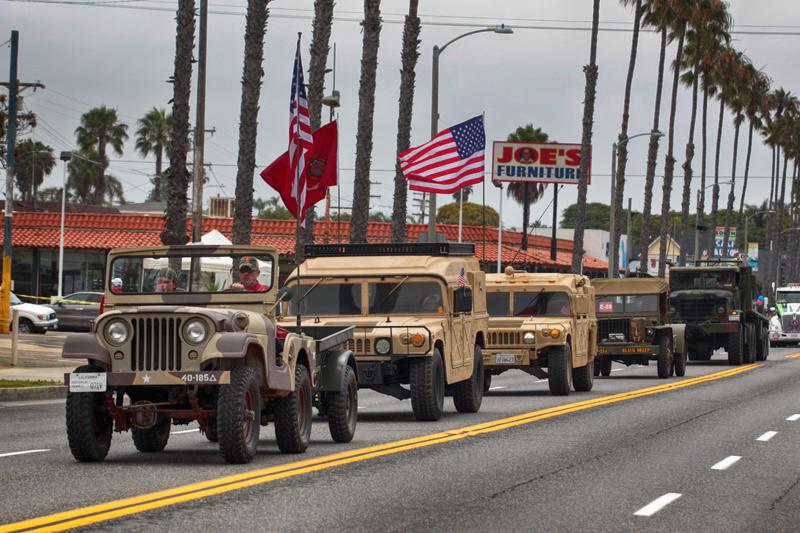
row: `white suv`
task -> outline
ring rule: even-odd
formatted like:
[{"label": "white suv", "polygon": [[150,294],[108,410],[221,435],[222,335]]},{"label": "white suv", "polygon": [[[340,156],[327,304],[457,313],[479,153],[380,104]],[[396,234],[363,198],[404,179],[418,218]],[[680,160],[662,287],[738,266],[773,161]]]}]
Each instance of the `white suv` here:
[{"label": "white suv", "polygon": [[19,313],[19,324],[18,329],[19,333],[43,333],[49,329],[56,329],[58,322],[55,311],[51,307],[23,302],[13,293],[10,293],[11,307]]}]

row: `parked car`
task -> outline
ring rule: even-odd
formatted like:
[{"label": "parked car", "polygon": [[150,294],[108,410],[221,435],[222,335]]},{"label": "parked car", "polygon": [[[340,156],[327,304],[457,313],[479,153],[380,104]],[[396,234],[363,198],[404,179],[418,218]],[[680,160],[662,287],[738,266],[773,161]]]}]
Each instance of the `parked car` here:
[{"label": "parked car", "polygon": [[102,292],[80,292],[66,295],[63,299],[52,304],[58,319],[59,329],[66,330],[82,330],[89,331],[91,328],[91,322],[100,315],[100,305],[103,294]]},{"label": "parked car", "polygon": [[46,306],[22,302],[14,293],[10,293],[11,307],[19,313],[19,318],[18,333],[43,333],[49,329],[56,329],[58,324],[58,319],[56,314],[52,308]]}]

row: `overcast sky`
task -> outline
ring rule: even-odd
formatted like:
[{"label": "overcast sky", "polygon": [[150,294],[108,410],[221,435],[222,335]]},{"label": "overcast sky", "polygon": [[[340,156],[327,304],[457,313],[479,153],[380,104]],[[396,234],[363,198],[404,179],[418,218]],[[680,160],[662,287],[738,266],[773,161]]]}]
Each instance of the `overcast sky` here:
[{"label": "overcast sky", "polygon": [[[592,0],[506,0],[491,2],[472,0],[420,0],[418,12],[423,22],[412,126],[412,145],[428,141],[430,130],[431,51],[434,44],[442,44],[476,26],[506,23],[515,28],[514,35],[483,33],[460,40],[442,54],[440,65],[440,125],[441,129],[485,111],[487,142],[502,140],[518,126],[530,122],[561,142],[580,143],[584,84],[582,66],[588,62]],[[40,80],[48,88],[26,95],[25,106],[40,117],[35,137],[59,150],[74,149],[74,131],[83,112],[102,104],[116,108],[129,127],[130,140],[120,161],[112,159],[110,172],[123,182],[127,201],[143,201],[155,166],[134,152],[133,141],[137,120],[154,106],[167,107],[173,87],[165,82],[173,73],[175,37],[174,0],[110,1],[111,7],[0,0],[0,42],[7,40],[13,28],[20,31],[19,78],[23,81]],[[206,143],[206,162],[213,165],[206,194],[234,195],[241,86],[245,0],[211,0],[209,17],[206,126],[217,131]],[[291,71],[297,32],[303,32],[303,61],[307,68],[314,0],[274,0],[268,22],[257,148],[257,172],[286,149]],[[792,35],[734,34],[734,45],[772,78],[774,86],[800,93],[800,73],[795,65],[800,35],[800,13],[794,0],[733,0],[730,10],[737,30],[796,33]],[[396,139],[402,22],[407,0],[384,0],[381,4],[384,22],[380,43],[372,167],[373,193],[372,209],[391,213]],[[611,144],[619,133],[625,78],[630,50],[631,31],[601,31],[598,41],[599,72],[593,141],[592,181],[588,200],[608,202]],[[337,45],[336,86],[342,93],[340,112],[341,193],[343,206],[351,203],[357,117],[363,4],[356,0],[337,0],[331,42]],[[651,130],[659,43],[658,34],[648,31],[641,35],[632,96],[629,135]],[[671,206],[679,210],[691,99],[689,91],[680,89],[675,139],[677,166]],[[631,140],[626,197],[633,197],[634,209],[642,209],[647,137]],[[759,141],[753,149],[747,203],[760,202],[768,196],[770,166],[769,151]],[[631,29],[633,14],[614,1],[602,0],[601,29]],[[731,118],[726,114],[720,174],[729,180],[733,139]],[[533,206],[532,217],[549,225],[552,190],[549,186],[544,200]],[[506,200],[503,215],[507,226],[521,226],[521,207]],[[672,78],[665,79],[661,129],[666,132]],[[559,196],[560,209],[574,202],[577,195],[575,187],[565,185]],[[742,127],[737,185],[737,206],[746,145],[746,129]],[[718,105],[709,105],[709,150],[713,148]],[[0,47],[0,79],[8,79],[9,47]],[[698,123],[693,191],[700,185],[700,140]],[[273,197],[274,192],[256,177],[255,197]],[[487,181],[486,203],[497,207],[500,193]],[[59,165],[43,186],[60,186],[61,169]],[[661,144],[657,174],[662,175],[666,137]],[[655,187],[655,211],[661,207],[661,180]],[[540,29],[544,26],[582,28],[586,30]],[[713,174],[713,155],[710,150],[708,161],[709,176]],[[668,48],[667,58],[674,58],[675,46]],[[333,79],[328,75],[326,94]]]}]

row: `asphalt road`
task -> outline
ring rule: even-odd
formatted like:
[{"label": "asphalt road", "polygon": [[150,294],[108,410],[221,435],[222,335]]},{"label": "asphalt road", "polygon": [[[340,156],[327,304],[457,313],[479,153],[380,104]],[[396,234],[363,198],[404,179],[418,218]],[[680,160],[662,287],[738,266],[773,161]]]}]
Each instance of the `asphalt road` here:
[{"label": "asphalt road", "polygon": [[279,454],[271,427],[262,428],[260,453],[251,465],[225,465],[216,448],[191,426],[175,427],[166,452],[148,455],[136,453],[129,434],[115,434],[110,455],[103,464],[77,464],[66,445],[63,401],[0,405],[0,523],[6,524],[111,502],[105,507],[83,510],[38,523],[52,528],[56,519],[65,527],[123,531],[255,530],[259,531],[384,530],[484,531],[489,530],[692,531],[797,531],[800,515],[800,358],[787,358],[800,348],[777,348],[761,367],[738,367],[733,375],[717,375],[728,370],[723,353],[707,363],[690,363],[686,378],[655,379],[655,366],[626,368],[615,364],[610,378],[597,378],[593,391],[557,398],[548,394],[547,383],[515,371],[494,378],[493,389],[477,415],[457,415],[448,398],[446,415],[437,423],[416,423],[408,403],[362,390],[357,435],[349,446],[331,443],[324,420],[315,421],[312,447],[301,457]]}]

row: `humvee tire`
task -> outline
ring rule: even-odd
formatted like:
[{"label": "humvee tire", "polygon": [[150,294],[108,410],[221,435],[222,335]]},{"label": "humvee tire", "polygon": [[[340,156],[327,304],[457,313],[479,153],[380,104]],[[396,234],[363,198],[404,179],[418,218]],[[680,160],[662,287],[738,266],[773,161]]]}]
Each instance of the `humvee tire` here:
[{"label": "humvee tire", "polygon": [[610,376],[612,367],[612,360],[605,358],[600,361],[599,365],[600,371],[600,375],[604,377]]},{"label": "humvee tire", "polygon": [[673,371],[673,357],[672,348],[670,344],[670,340],[667,336],[663,335],[659,337],[659,352],[657,362],[657,370],[658,378],[663,379],[669,378]]},{"label": "humvee tire", "polygon": [[416,419],[420,421],[435,421],[439,419],[443,411],[445,381],[442,357],[439,349],[435,348],[432,357],[420,357],[411,360],[409,372],[412,408]]},{"label": "humvee tire", "polygon": [[295,374],[295,390],[285,397],[279,398],[275,401],[275,411],[274,418],[276,439],[279,449],[284,453],[303,453],[308,447],[310,440],[312,421],[312,390],[309,372],[305,365],[297,363]]},{"label": "humvee tire", "polygon": [[572,380],[575,391],[584,392],[592,391],[594,375],[593,368],[594,365],[588,363],[582,367],[574,368],[572,370]]},{"label": "humvee tire", "polygon": [[356,375],[351,366],[346,365],[344,371],[343,385],[341,391],[325,392],[324,412],[327,417],[331,436],[335,443],[348,443],[353,439],[357,423],[358,397],[358,388]]},{"label": "humvee tire", "polygon": [[548,356],[548,383],[551,394],[556,395],[568,395],[572,387],[572,356],[569,344],[552,349]]},{"label": "humvee tire", "polygon": [[491,386],[492,379],[492,375],[490,371],[488,370],[484,370],[484,378],[483,387],[484,395],[490,390]]},{"label": "humvee tire", "polygon": [[453,384],[453,399],[454,405],[457,411],[463,413],[474,413],[479,411],[482,402],[484,387],[484,373],[482,353],[480,346],[474,345],[473,368],[473,372],[471,377],[464,381]]},{"label": "humvee tire", "polygon": [[737,327],[737,331],[729,336],[726,348],[728,359],[728,365],[737,366],[743,364],[743,337],[742,326]]},{"label": "humvee tire", "polygon": [[261,403],[259,386],[256,371],[251,367],[238,366],[231,369],[230,384],[220,386],[217,403],[217,433],[219,446],[225,460],[230,463],[249,463],[256,454],[259,437],[261,414]]},{"label": "humvee tire", "polygon": [[133,441],[136,448],[139,452],[149,453],[162,452],[168,443],[172,421],[170,417],[159,417],[160,419],[152,428],[144,429],[133,427],[131,428]]},{"label": "humvee tire", "polygon": [[[103,393],[78,393],[68,392],[66,403],[66,419],[68,443],[72,454],[79,462],[99,462],[104,460],[110,448],[113,430],[113,419],[104,412],[103,405]],[[103,372],[102,368],[92,365],[83,365],[74,370],[75,373]]]}]

